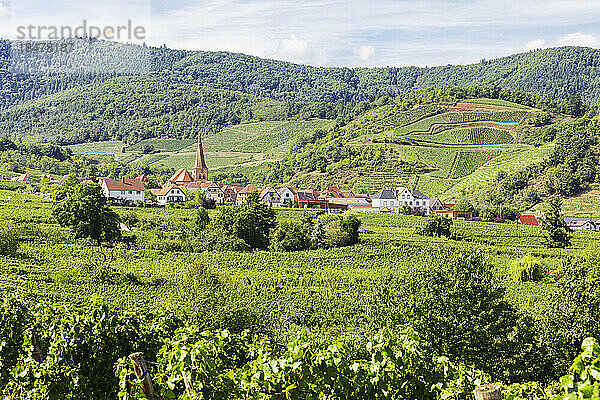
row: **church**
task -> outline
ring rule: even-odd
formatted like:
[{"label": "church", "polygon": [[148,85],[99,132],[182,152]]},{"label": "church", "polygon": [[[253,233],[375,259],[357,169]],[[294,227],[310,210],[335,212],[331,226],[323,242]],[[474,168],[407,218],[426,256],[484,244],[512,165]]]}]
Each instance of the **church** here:
[{"label": "church", "polygon": [[196,149],[195,164],[191,171],[189,171],[183,168],[176,171],[174,175],[169,179],[167,183],[175,184],[182,187],[187,187],[191,189],[195,189],[199,188],[199,185],[208,181],[208,169],[206,165],[202,145],[201,137],[199,134]]}]

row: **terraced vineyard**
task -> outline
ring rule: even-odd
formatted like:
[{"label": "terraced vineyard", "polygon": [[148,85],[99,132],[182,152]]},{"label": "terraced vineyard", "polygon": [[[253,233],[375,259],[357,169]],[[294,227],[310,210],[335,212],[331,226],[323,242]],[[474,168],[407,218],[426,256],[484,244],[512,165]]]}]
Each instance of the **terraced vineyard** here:
[{"label": "terraced vineyard", "polygon": [[461,124],[475,122],[486,122],[505,123],[518,124],[526,115],[527,111],[451,111],[426,118],[410,124],[397,128],[393,134],[402,135],[418,132],[427,133],[436,133],[447,128],[448,125]]},{"label": "terraced vineyard", "polygon": [[[521,162],[511,161],[512,155],[530,152],[532,148],[518,144],[525,116],[538,110],[520,107],[513,103],[484,99],[474,99],[456,104],[446,103],[418,105],[403,112],[398,105],[389,104],[369,110],[341,129],[348,139],[348,145],[357,146],[393,146],[399,160],[406,163],[426,165],[426,171],[412,176],[385,167],[366,173],[346,168],[330,179],[316,171],[297,171],[290,184],[311,185],[329,179],[360,192],[374,194],[384,187],[408,185],[419,189],[431,196],[453,196],[456,187],[463,188],[489,181],[489,177],[501,169],[508,170],[537,159],[536,155]],[[221,133],[202,137],[208,169],[253,174],[260,174],[259,170],[269,163],[286,157],[295,138],[318,129],[329,129],[335,121],[318,119],[303,121],[279,121],[246,123],[224,128]],[[149,139],[123,149],[123,142],[110,142],[72,146],[75,151],[99,152],[98,157],[112,154],[119,159],[173,168],[189,168],[194,160],[195,140]],[[140,154],[146,144],[153,146],[157,153],[146,155]]]},{"label": "terraced vineyard", "polygon": [[438,144],[467,145],[488,144],[505,144],[510,143],[513,139],[512,135],[506,130],[499,129],[488,127],[481,127],[460,128],[445,130],[440,133],[428,135],[422,134],[412,134],[403,136],[403,138],[410,139],[419,142],[424,142]]},{"label": "terraced vineyard", "polygon": [[461,150],[458,154],[449,176],[450,179],[456,179],[464,177],[473,173],[477,168],[481,167],[491,160],[499,155],[501,151],[495,150],[486,151],[478,150]]},{"label": "terraced vineyard", "polygon": [[391,171],[373,171],[369,173],[359,176],[354,184],[353,188],[354,192],[375,194],[383,188],[390,188],[404,186],[411,186],[414,182],[416,178],[415,176],[411,177],[399,175],[397,172]]}]

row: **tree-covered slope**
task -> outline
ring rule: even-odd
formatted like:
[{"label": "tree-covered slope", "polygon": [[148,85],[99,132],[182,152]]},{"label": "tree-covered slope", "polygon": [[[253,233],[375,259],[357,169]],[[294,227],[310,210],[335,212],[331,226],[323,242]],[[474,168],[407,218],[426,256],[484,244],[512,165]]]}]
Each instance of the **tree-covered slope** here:
[{"label": "tree-covered slope", "polygon": [[[227,52],[186,51],[94,41],[91,45],[79,41],[72,52],[44,55],[12,49],[9,42],[0,40],[0,108],[5,108],[15,104],[84,84],[102,82],[120,75],[149,74],[163,81],[208,86],[215,88],[239,91],[282,101],[350,102],[363,100],[370,95],[405,92],[417,88],[455,84],[463,86],[474,84],[495,84],[523,90],[549,97],[566,99],[575,94],[580,94],[587,102],[600,103],[600,50],[577,47],[554,48],[519,54],[471,65],[423,68],[409,67],[359,68],[315,67]],[[34,68],[35,74],[26,73]]]},{"label": "tree-covered slope", "polygon": [[124,76],[110,79],[104,82],[90,84],[31,101],[23,105],[13,107],[0,114],[0,133],[16,140],[34,141],[49,141],[60,144],[77,143],[115,139],[133,143],[150,137],[194,138],[198,133],[218,132],[222,127],[249,120],[282,119],[289,116],[289,111],[284,103],[237,92],[208,88],[182,83],[171,83],[147,76]]}]

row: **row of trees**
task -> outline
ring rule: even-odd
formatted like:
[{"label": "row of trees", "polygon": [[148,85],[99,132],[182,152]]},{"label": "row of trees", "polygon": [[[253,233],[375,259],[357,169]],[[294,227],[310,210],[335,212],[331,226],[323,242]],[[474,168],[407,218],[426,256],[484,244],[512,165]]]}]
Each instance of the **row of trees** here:
[{"label": "row of trees", "polygon": [[[205,207],[198,207],[193,222],[184,234],[192,249],[198,251],[245,251],[256,250],[295,251],[299,250],[346,246],[358,243],[361,221],[353,214],[334,215],[306,213],[300,221],[289,219],[277,222],[274,210],[259,201],[257,193],[252,193],[246,202],[240,205],[220,207],[210,216]],[[53,216],[61,226],[69,227],[77,238],[90,238],[99,243],[117,241],[121,239],[119,224],[122,220],[117,213],[110,208],[98,185],[91,183],[83,184],[72,176],[53,192]],[[139,225],[140,221],[131,215],[125,220],[133,226]]]}]

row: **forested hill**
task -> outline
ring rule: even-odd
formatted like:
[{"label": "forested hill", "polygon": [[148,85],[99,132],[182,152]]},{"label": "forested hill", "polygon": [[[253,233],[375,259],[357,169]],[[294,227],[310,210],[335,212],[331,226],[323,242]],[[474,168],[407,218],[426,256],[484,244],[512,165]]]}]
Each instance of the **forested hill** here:
[{"label": "forested hill", "polygon": [[[345,102],[361,100],[371,95],[393,92],[404,92],[417,88],[450,84],[465,86],[473,84],[493,84],[515,88],[549,97],[566,99],[578,92],[589,103],[600,104],[600,50],[577,47],[563,47],[530,52],[465,66],[446,66],[427,68],[408,67],[364,68],[332,68],[314,67],[226,52],[184,51],[95,41],[91,47],[80,40],[74,51],[66,54],[57,53],[43,59],[33,53],[21,53],[12,49],[9,42],[0,40],[0,108],[4,108],[44,95],[55,93],[84,84],[102,82],[120,75],[137,75],[147,72],[164,82],[183,83],[237,91],[282,101],[306,101]],[[15,67],[17,71],[26,72],[31,64],[40,67],[43,73],[30,74],[14,73]],[[71,68],[71,73],[66,74],[59,69],[65,66]],[[73,66],[87,66],[87,68],[73,68]]]}]

